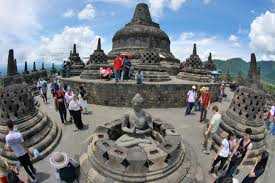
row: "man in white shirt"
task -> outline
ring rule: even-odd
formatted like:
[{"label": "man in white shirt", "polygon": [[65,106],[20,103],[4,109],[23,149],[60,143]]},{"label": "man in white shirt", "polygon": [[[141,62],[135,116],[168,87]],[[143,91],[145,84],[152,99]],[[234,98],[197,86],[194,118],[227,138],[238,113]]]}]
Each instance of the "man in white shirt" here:
[{"label": "man in white shirt", "polygon": [[32,178],[33,182],[37,182],[36,177],[36,171],[31,162],[30,157],[27,150],[24,148],[23,144],[24,140],[21,133],[16,131],[14,131],[14,125],[12,121],[8,121],[7,124],[9,132],[7,136],[5,138],[6,144],[5,149],[9,150],[14,152],[15,156],[16,156],[20,163],[31,178]]},{"label": "man in white shirt", "polygon": [[191,114],[191,112],[197,98],[197,95],[196,86],[192,86],[192,90],[189,90],[187,94],[187,105],[185,115],[187,115]]}]

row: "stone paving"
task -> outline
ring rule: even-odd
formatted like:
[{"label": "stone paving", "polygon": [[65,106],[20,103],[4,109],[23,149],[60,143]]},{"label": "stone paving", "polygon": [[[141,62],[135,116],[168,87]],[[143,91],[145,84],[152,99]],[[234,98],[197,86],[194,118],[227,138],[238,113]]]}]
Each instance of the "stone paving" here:
[{"label": "stone paving", "polygon": [[[63,131],[62,138],[60,143],[54,151],[60,151],[67,152],[71,156],[76,157],[80,155],[86,150],[87,142],[88,138],[99,124],[103,124],[105,123],[121,117],[131,109],[129,108],[121,108],[101,106],[89,105],[89,107],[92,113],[88,115],[83,115],[83,122],[89,125],[88,130],[74,132],[75,128],[73,124],[67,125],[62,125],[60,121],[58,113],[54,109],[53,103],[52,99],[49,100],[50,104],[45,105],[39,98],[41,104],[40,106],[41,110],[48,114],[52,120],[58,123],[61,127]],[[204,125],[203,125],[198,122],[199,118],[199,113],[195,113],[189,116],[184,116],[185,108],[170,108],[168,109],[147,109],[147,111],[155,117],[161,119],[170,123],[174,125],[177,131],[182,135],[184,140],[191,145],[193,149],[196,154],[198,161],[201,165],[202,171],[206,178],[206,183],[210,183],[213,182],[213,177],[209,176],[208,173],[209,167],[214,157],[214,154],[208,155],[204,155],[201,150],[202,136],[202,130],[204,129]],[[49,163],[49,156],[43,160],[35,164],[36,167],[39,173],[39,182],[48,183],[52,183],[56,182],[53,169]],[[227,91],[228,98],[224,100],[222,104],[218,103],[217,104],[221,109],[221,111],[225,111],[229,105],[231,100],[233,96],[232,92]],[[243,177],[246,174],[242,171],[239,176]],[[209,112],[208,117],[211,117],[211,112]],[[268,183],[266,180],[264,182]]]}]

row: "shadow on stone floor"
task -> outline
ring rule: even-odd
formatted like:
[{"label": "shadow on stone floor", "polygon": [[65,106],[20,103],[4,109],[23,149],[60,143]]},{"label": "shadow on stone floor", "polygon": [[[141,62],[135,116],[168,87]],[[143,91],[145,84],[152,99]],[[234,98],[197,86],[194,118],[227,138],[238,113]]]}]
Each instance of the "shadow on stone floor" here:
[{"label": "shadow on stone floor", "polygon": [[42,172],[39,172],[37,173],[38,181],[41,182],[48,180],[50,177],[50,175],[46,173]]}]

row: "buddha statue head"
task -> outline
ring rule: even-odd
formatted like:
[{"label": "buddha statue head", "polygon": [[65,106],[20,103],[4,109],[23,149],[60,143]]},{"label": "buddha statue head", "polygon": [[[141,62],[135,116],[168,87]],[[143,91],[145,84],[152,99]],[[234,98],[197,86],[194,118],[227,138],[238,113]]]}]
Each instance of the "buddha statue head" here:
[{"label": "buddha statue head", "polygon": [[142,97],[138,92],[134,97],[131,102],[133,110],[137,112],[141,111],[143,107],[143,105],[144,99]]}]

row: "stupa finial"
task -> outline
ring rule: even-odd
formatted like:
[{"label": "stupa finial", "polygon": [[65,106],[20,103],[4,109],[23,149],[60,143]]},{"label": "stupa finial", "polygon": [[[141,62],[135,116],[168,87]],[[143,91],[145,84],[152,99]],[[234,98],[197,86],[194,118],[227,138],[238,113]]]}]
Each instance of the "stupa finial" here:
[{"label": "stupa finial", "polygon": [[138,3],[140,4],[136,4],[138,5],[136,6],[134,15],[132,19],[132,22],[141,22],[152,23],[152,19],[150,13],[148,5],[145,3]]}]

